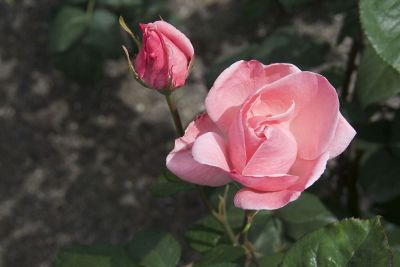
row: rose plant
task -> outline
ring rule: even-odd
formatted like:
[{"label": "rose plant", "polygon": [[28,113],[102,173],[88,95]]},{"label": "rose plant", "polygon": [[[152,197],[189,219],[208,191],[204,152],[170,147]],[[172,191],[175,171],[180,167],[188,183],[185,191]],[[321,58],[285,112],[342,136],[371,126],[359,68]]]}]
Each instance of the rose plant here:
[{"label": "rose plant", "polygon": [[[238,61],[222,71],[209,91],[205,101],[205,112],[197,115],[184,132],[177,107],[172,98],[174,90],[185,85],[194,57],[194,49],[189,39],[180,31],[170,24],[162,20],[140,25],[142,40],[137,37],[121,18],[120,24],[137,45],[138,51],[132,61],[127,48],[123,47],[128,60],[129,69],[139,83],[164,95],[167,101],[178,135],[173,148],[166,158],[166,166],[169,170],[161,178],[157,191],[166,186],[166,195],[180,191],[196,189],[198,195],[210,214],[189,227],[185,235],[189,246],[201,254],[184,266],[246,266],[392,266],[392,254],[379,217],[364,220],[354,219],[338,220],[337,216],[348,217],[346,211],[340,210],[333,215],[316,196],[304,191],[320,178],[327,168],[345,181],[348,199],[355,199],[354,216],[358,216],[362,206],[359,202],[358,188],[352,177],[357,175],[361,155],[359,146],[344,154],[357,132],[339,111],[339,96],[333,85],[321,74],[301,70],[293,64],[277,63],[266,65],[256,60]],[[97,266],[104,262],[108,266],[131,266],[164,267],[182,266],[180,244],[170,234],[159,231],[140,231],[126,246],[86,247],[68,251],[57,258],[57,267],[86,266],[90,262]],[[357,58],[357,53],[350,57],[348,74],[340,91],[342,100],[348,98],[353,66]],[[327,162],[343,153],[332,165],[344,165],[344,171],[327,167]],[[343,158],[354,163],[355,165],[343,164]],[[384,223],[389,231],[394,231],[392,225]],[[374,55],[369,47],[367,55]],[[374,63],[379,58],[371,58]]]}]

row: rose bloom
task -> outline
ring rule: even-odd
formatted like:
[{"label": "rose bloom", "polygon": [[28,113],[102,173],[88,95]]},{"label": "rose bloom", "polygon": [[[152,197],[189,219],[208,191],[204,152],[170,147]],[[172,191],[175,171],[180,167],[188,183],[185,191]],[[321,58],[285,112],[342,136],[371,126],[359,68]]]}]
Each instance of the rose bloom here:
[{"label": "rose bloom", "polygon": [[183,86],[188,75],[190,64],[194,56],[194,49],[189,39],[184,34],[168,23],[163,21],[156,21],[156,22],[145,24],[140,24],[142,35],[142,45],[136,58],[134,64],[135,70],[139,77],[145,84],[154,89],[160,90],[167,89],[174,89]]},{"label": "rose bloom", "polygon": [[289,64],[280,64],[264,65],[255,60],[236,62],[223,72],[216,80],[205,101],[206,112],[196,118],[187,128],[184,136],[176,140],[174,148],[167,157],[167,167],[175,174],[188,182],[211,186],[221,186],[233,180],[244,186],[236,194],[234,200],[235,205],[240,208],[254,210],[279,208],[298,198],[302,192],[316,181],[324,172],[328,160],[334,158],[345,150],[355,135],[355,131],[340,113],[337,93],[327,79],[318,74],[299,70],[296,66]]}]

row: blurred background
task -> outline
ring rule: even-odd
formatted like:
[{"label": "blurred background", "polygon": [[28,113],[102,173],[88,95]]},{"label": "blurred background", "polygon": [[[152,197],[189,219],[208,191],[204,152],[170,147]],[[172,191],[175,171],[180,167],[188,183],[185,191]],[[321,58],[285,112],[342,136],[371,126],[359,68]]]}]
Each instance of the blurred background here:
[{"label": "blurred background", "polygon": [[62,1],[40,0],[0,0],[0,266],[51,266],[57,251],[74,243],[110,242],[116,244],[126,242],[140,229],[156,227],[173,232],[184,244],[182,235],[194,221],[207,213],[193,192],[183,192],[171,197],[153,197],[151,186],[165,169],[165,158],[172,146],[175,133],[163,96],[141,87],[129,76],[121,45],[126,45],[135,52],[131,41],[119,27],[118,18],[121,14],[136,33],[138,23],[158,20],[160,16],[184,32],[191,40],[195,49],[196,61],[186,86],[177,92],[176,97],[185,125],[204,108],[203,100],[214,80],[222,70],[237,60],[255,58],[266,64],[276,62],[290,62],[305,70],[311,70],[325,75],[338,90],[341,99],[342,111],[358,131],[358,136],[351,149],[331,163],[325,175],[311,188],[338,217],[383,214],[388,221],[399,224],[400,187],[398,143],[400,139],[399,101],[395,94],[400,91],[399,74],[379,58],[366,42],[361,32],[357,1],[325,0],[211,0],[193,1],[180,0],[162,1],[136,0],[70,0]]}]

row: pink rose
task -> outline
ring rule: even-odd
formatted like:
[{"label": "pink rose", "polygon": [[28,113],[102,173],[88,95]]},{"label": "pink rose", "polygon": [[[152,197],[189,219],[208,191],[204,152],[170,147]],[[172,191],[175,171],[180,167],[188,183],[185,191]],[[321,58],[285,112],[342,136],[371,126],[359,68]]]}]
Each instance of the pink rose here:
[{"label": "pink rose", "polygon": [[140,79],[147,85],[152,88],[160,90],[166,89],[170,86],[174,89],[184,85],[189,72],[189,67],[194,55],[194,50],[192,44],[184,34],[168,23],[163,21],[157,21],[153,23],[140,24],[142,32],[142,46],[135,60],[134,67]]},{"label": "pink rose", "polygon": [[167,157],[167,167],[174,173],[186,181],[202,185],[219,186],[233,180],[245,186],[236,195],[234,201],[237,207],[250,210],[277,209],[298,198],[302,192],[316,181],[324,172],[328,160],[338,155],[344,151],[355,135],[355,131],[340,113],[337,93],[330,83],[322,76],[316,73],[301,71],[294,65],[286,64],[274,64],[265,66],[257,61],[239,61],[228,68],[218,77],[208,95],[205,102],[207,112],[195,119],[187,128],[184,136],[175,141],[175,147]]}]

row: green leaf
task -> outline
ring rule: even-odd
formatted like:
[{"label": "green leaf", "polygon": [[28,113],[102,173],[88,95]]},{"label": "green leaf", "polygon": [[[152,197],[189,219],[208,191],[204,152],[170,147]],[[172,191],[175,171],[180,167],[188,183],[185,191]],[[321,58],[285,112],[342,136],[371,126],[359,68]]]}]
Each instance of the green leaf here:
[{"label": "green leaf", "polygon": [[365,106],[374,102],[380,101],[392,96],[399,92],[400,92],[400,74],[397,72],[389,65],[382,60],[370,46],[367,46],[363,53],[360,64],[356,84],[356,91],[362,105]]},{"label": "green leaf", "polygon": [[152,231],[148,230],[137,233],[134,237],[133,241],[130,242],[127,247],[129,254],[140,266],[149,267],[174,267],[177,265],[181,255],[181,248],[179,244],[171,234],[159,231]]},{"label": "green leaf", "polygon": [[224,234],[224,231],[221,225],[215,218],[210,215],[204,218],[199,221],[187,232],[186,231],[185,237],[190,246],[195,250],[200,252],[204,252],[209,250],[215,247],[218,243],[221,238]]},{"label": "green leaf", "polygon": [[400,196],[400,179],[398,179],[400,171],[400,164],[399,166],[400,158],[396,155],[400,155],[400,149],[394,147],[391,152],[386,149],[382,148],[369,155],[366,159],[362,161],[359,178],[359,182],[361,186],[373,202],[380,203],[388,201]]},{"label": "green leaf", "polygon": [[277,253],[275,254],[271,254],[263,256],[259,261],[261,267],[278,267],[282,260],[284,255],[283,253]]},{"label": "green leaf", "polygon": [[[117,16],[109,11],[100,9],[94,11],[87,33],[83,40],[83,44],[84,44],[96,50],[98,54],[105,58],[114,57],[114,58],[121,55],[121,38],[119,29],[119,25]],[[107,38],[103,37],[107,36]]]},{"label": "green leaf", "polygon": [[397,250],[397,249],[393,251],[393,267],[400,267],[400,250]]},{"label": "green leaf", "polygon": [[163,175],[160,175],[156,181],[150,186],[150,191],[154,197],[165,197],[170,196],[183,191],[192,190],[196,187],[195,186],[180,179],[169,171],[165,171]]},{"label": "green leaf", "polygon": [[86,246],[80,245],[64,250],[58,255],[55,260],[55,267],[132,267],[136,266],[133,262],[128,256],[123,248],[110,245],[100,245]]},{"label": "green leaf", "polygon": [[184,181],[180,178],[167,169],[166,169],[163,174],[163,177],[168,181],[172,182],[187,183]]},{"label": "green leaf", "polygon": [[85,12],[78,8],[68,6],[61,9],[59,13],[57,14],[53,23],[51,27],[49,41],[49,48],[52,53],[60,53],[64,52],[70,48],[83,36],[86,29],[88,25],[88,18]]},{"label": "green leaf", "polygon": [[277,210],[277,216],[283,221],[285,229],[287,233],[291,238],[295,239],[299,238],[305,234],[315,230],[329,223],[335,222],[337,220],[329,210],[327,210],[320,200],[315,196],[311,194],[307,193],[303,193],[299,199],[293,202],[281,209]]},{"label": "green leaf", "polygon": [[269,212],[262,211],[258,213],[255,217],[251,227],[249,231],[249,240],[251,240],[254,247],[257,252],[264,255],[268,255],[276,252],[281,251],[287,247],[287,241],[283,237],[284,233],[282,223],[279,219],[274,216]]},{"label": "green leaf", "polygon": [[377,143],[388,143],[390,138],[391,129],[391,124],[389,121],[385,120],[381,120],[379,121],[371,122],[363,124],[356,125],[357,134],[356,138],[358,138],[368,142]]},{"label": "green leaf", "polygon": [[[95,10],[88,23],[85,31],[85,35],[77,39],[72,47],[62,53],[58,53],[54,56],[58,67],[62,70],[67,77],[73,80],[88,84],[94,82],[100,78],[103,72],[103,63],[106,58],[112,58],[120,56],[121,54],[120,46],[121,40],[118,21],[115,15],[105,10]],[[107,35],[107,39],[103,37]]]},{"label": "green leaf", "polygon": [[377,53],[388,63],[400,73],[400,55],[399,51],[400,37],[400,0],[386,0],[382,1],[372,0],[360,0],[360,17],[363,28],[368,39]]},{"label": "green leaf", "polygon": [[242,247],[236,247],[229,245],[221,245],[214,248],[205,254],[199,261],[194,264],[194,267],[204,267],[215,266],[212,264],[233,263],[238,263],[244,259],[245,255],[244,251]]},{"label": "green leaf", "polygon": [[370,122],[369,118],[370,118],[372,114],[371,113],[369,109],[367,110],[364,109],[359,102],[354,100],[351,103],[344,101],[341,104],[341,112],[347,120],[351,122],[352,125],[356,123],[361,124],[366,124]]},{"label": "green leaf", "polygon": [[55,60],[57,65],[64,73],[68,78],[73,80],[78,81],[84,84],[90,84],[101,78],[103,69],[103,57],[94,49],[88,46],[82,45],[78,45],[72,49],[65,52],[61,54],[55,55]]},{"label": "green leaf", "polygon": [[299,266],[303,267],[314,266],[355,266],[366,267],[364,266],[384,267],[391,266],[391,252],[382,226],[378,217],[367,220],[350,219],[328,225],[305,236],[292,246],[285,255],[281,267],[287,266],[294,267]]}]

